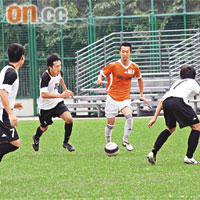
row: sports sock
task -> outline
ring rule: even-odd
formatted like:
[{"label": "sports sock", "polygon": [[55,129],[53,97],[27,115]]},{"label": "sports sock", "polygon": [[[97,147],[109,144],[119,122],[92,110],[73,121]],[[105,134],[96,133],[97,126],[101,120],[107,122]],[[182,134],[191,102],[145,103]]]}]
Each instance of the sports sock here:
[{"label": "sports sock", "polygon": [[40,125],[37,129],[35,137],[36,140],[40,140],[39,139],[43,133],[44,132],[40,129]]},{"label": "sports sock", "polygon": [[200,131],[196,130],[192,130],[188,139],[188,145],[187,154],[186,154],[188,158],[192,158],[198,144],[200,133]]},{"label": "sports sock", "polygon": [[10,143],[4,143],[0,144],[0,163],[4,155],[10,152],[17,150],[19,147],[17,147],[13,145]]},{"label": "sports sock", "polygon": [[124,132],[123,141],[127,141],[128,143],[128,138],[131,132],[133,124],[133,118],[131,114],[129,114],[125,116],[126,118],[126,120],[124,128]]},{"label": "sports sock", "polygon": [[154,154],[155,157],[157,153],[162,146],[166,141],[171,134],[166,128],[165,130],[161,132],[159,136],[158,136],[153,148],[152,151]]},{"label": "sports sock", "polygon": [[107,143],[111,142],[112,130],[114,126],[114,125],[107,124],[105,128],[105,133],[106,143]]},{"label": "sports sock", "polygon": [[74,123],[67,124],[66,122],[65,124],[65,132],[64,143],[68,143],[69,139],[71,135],[73,124]]}]

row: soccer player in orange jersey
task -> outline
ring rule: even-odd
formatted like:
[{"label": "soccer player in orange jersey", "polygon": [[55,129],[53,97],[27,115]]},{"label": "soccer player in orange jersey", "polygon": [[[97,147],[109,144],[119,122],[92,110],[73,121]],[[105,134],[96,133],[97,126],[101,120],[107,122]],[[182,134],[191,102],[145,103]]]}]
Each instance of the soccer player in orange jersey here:
[{"label": "soccer player in orange jersey", "polygon": [[131,132],[133,123],[132,111],[130,95],[131,83],[133,77],[136,77],[138,80],[138,84],[140,92],[140,97],[145,103],[149,105],[149,103],[143,95],[143,81],[140,72],[139,66],[136,64],[130,61],[130,56],[132,53],[132,49],[131,44],[126,42],[121,44],[120,51],[121,59],[115,62],[109,64],[101,70],[100,74],[98,77],[97,84],[100,85],[103,83],[103,78],[107,76],[107,85],[106,89],[107,97],[106,103],[105,112],[107,119],[107,126],[105,127],[105,131],[106,143],[111,142],[112,129],[114,128],[115,118],[118,114],[120,110],[126,118],[124,129],[124,135],[122,141],[122,145],[128,149],[126,150],[133,151],[133,146],[128,142],[128,138]]}]

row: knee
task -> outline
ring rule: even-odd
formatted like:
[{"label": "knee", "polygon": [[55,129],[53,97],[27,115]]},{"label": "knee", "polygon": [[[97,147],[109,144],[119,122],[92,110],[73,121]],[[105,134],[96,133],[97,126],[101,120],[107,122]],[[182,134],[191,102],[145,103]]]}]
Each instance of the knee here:
[{"label": "knee", "polygon": [[49,126],[43,127],[40,126],[40,128],[43,132],[47,131],[48,127]]},{"label": "knee", "polygon": [[170,133],[171,135],[176,129],[176,127],[171,129],[167,128],[167,129]]},{"label": "knee", "polygon": [[20,140],[19,139],[11,142],[10,141],[11,144],[19,148],[20,146]]},{"label": "knee", "polygon": [[194,130],[200,131],[200,123],[196,124],[195,124],[190,127]]},{"label": "knee", "polygon": [[72,117],[69,117],[64,121],[68,124],[72,124],[73,122],[73,121]]},{"label": "knee", "polygon": [[107,124],[113,126],[114,126],[115,120],[115,118],[108,118],[107,120]]}]

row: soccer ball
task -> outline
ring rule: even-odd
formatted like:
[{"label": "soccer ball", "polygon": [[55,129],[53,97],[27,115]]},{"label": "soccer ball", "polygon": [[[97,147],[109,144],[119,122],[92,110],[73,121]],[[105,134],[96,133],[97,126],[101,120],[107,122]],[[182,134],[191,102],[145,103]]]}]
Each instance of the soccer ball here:
[{"label": "soccer ball", "polygon": [[108,142],[104,148],[105,154],[108,156],[116,156],[118,154],[119,150],[119,148],[117,144],[113,142],[109,142],[109,144]]}]

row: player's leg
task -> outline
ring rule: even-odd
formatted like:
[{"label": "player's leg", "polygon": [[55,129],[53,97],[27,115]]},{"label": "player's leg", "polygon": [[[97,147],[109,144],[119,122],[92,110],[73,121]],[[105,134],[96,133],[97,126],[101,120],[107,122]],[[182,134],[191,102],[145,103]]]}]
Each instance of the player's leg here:
[{"label": "player's leg", "polygon": [[107,119],[107,124],[105,128],[105,135],[106,143],[112,142],[111,141],[112,135],[112,131],[114,127],[115,119],[115,118],[118,114],[119,110],[118,106],[115,100],[114,100],[108,95],[107,95],[105,111],[105,115]]},{"label": "player's leg", "polygon": [[65,122],[65,127],[64,125],[65,132],[63,144],[63,147],[68,149],[70,152],[75,151],[75,149],[71,144],[69,141],[70,138],[72,133],[73,124],[73,120],[70,112],[69,111],[65,111],[65,112],[60,115],[60,116]]},{"label": "player's leg", "polygon": [[188,146],[186,155],[184,159],[184,162],[187,164],[200,164],[199,162],[194,159],[194,156],[193,156],[198,145],[200,133],[200,123],[196,123],[198,124],[191,125],[192,130],[191,130],[188,140]]},{"label": "player's leg", "polygon": [[192,107],[184,103],[183,100],[180,103],[179,101],[180,107],[176,112],[176,118],[179,124],[180,128],[184,128],[185,127],[190,126],[192,129],[189,136],[188,141],[188,146],[186,155],[184,158],[184,163],[189,164],[198,164],[200,163],[196,161],[193,156],[194,153],[198,144],[200,132],[200,125],[198,117],[192,108]]},{"label": "player's leg", "polygon": [[105,128],[105,135],[106,143],[112,142],[111,141],[112,133],[113,126],[114,128],[115,118],[107,118],[107,124]]},{"label": "player's leg", "polygon": [[51,125],[53,123],[52,118],[52,114],[53,110],[52,109],[50,110],[39,110],[39,115],[40,127],[39,125],[36,131],[33,135],[33,141],[32,146],[35,151],[39,151],[39,146],[40,138],[43,134],[43,133],[47,131],[48,127],[48,125]]},{"label": "player's leg", "polygon": [[19,137],[15,128],[8,129],[4,127],[0,126],[0,163],[1,161],[4,156],[5,155],[16,150],[20,147],[20,142]]},{"label": "player's leg", "polygon": [[132,151],[133,149],[133,145],[132,147],[131,143],[128,142],[128,137],[129,137],[132,130],[133,122],[132,111],[131,107],[127,106],[125,107],[121,110],[121,111],[125,117],[126,119],[124,129],[124,133],[122,141],[122,145],[128,149],[126,150]]},{"label": "player's leg", "polygon": [[157,153],[167,140],[170,135],[174,132],[176,128],[169,129],[167,126],[166,129],[161,132],[157,138],[155,142],[152,150],[148,155],[147,157],[149,161],[151,164],[155,164],[156,160]]},{"label": "player's leg", "polygon": [[32,146],[35,151],[38,151],[39,149],[39,144],[40,138],[45,131],[47,131],[48,127],[49,126],[42,127],[42,125],[38,126],[38,127],[35,134],[33,136],[33,142]]},{"label": "player's leg", "polygon": [[155,164],[156,160],[157,153],[167,140],[170,135],[175,131],[176,127],[176,117],[174,113],[171,108],[172,103],[170,98],[170,100],[163,101],[163,108],[165,121],[166,125],[166,129],[161,132],[158,136],[155,142],[152,150],[148,155],[147,157],[149,162],[152,164]]}]

